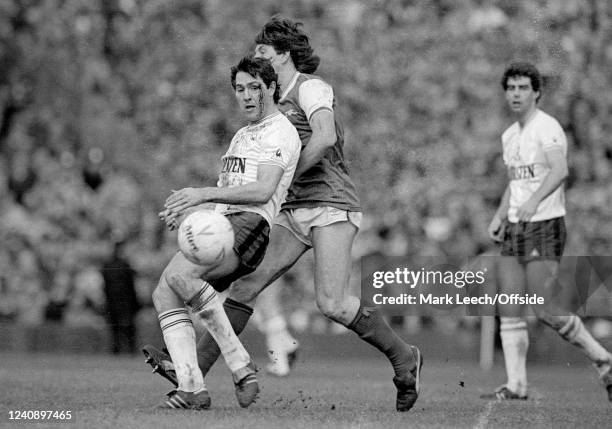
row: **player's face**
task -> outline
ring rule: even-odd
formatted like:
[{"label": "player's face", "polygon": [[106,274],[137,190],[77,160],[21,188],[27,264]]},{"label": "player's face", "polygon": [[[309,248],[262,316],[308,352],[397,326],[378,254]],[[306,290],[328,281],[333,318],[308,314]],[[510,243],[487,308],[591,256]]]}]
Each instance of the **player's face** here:
[{"label": "player's face", "polygon": [[256,122],[268,115],[273,104],[273,86],[267,88],[261,77],[254,77],[247,73],[243,72],[238,72],[236,76],[235,95],[242,113],[249,122]]},{"label": "player's face", "polygon": [[284,58],[283,54],[278,54],[272,45],[258,44],[255,48],[255,52],[254,54],[255,58],[262,58],[270,60],[271,63],[275,71],[278,72],[278,68],[283,62]]},{"label": "player's face", "polygon": [[510,77],[507,81],[507,87],[505,91],[506,99],[511,110],[516,114],[523,115],[535,108],[537,98],[539,95],[539,91],[534,91],[529,77]]}]

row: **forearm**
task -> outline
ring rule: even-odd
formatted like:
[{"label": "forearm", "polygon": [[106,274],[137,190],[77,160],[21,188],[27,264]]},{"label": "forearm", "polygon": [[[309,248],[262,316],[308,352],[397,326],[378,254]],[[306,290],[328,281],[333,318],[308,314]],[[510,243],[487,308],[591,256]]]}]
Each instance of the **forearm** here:
[{"label": "forearm", "polygon": [[302,149],[294,176],[296,178],[301,176],[305,172],[311,168],[321,160],[324,156],[326,151],[335,144],[336,135],[320,134],[313,134],[307,145]]},{"label": "forearm", "polygon": [[206,192],[207,194],[206,202],[229,204],[261,204],[266,202],[270,199],[272,192],[260,182],[247,183],[247,184],[230,187],[215,187],[207,188]]},{"label": "forearm", "polygon": [[510,190],[509,185],[508,185],[505,190],[495,215],[497,217],[501,220],[506,219],[508,214],[509,205],[510,197]]},{"label": "forearm", "polygon": [[[299,177],[311,168],[325,156],[325,152],[334,146],[337,138],[335,126],[332,115],[325,124],[318,120],[312,124],[313,128],[313,132],[307,145],[302,149],[294,177]],[[317,119],[323,119],[320,115]]]},{"label": "forearm", "polygon": [[[278,185],[284,171],[283,167],[270,164],[258,164],[257,181],[235,186],[194,188],[184,188],[174,192],[167,198],[164,207],[168,211],[178,214],[189,208],[203,204],[208,203],[243,204],[261,204],[266,202],[270,199]],[[224,183],[233,180],[230,178],[224,178]]]},{"label": "forearm", "polygon": [[544,179],[542,183],[538,189],[532,194],[531,199],[539,204],[542,201],[560,187],[564,181],[567,175],[567,173],[561,170],[553,169],[548,174]]}]

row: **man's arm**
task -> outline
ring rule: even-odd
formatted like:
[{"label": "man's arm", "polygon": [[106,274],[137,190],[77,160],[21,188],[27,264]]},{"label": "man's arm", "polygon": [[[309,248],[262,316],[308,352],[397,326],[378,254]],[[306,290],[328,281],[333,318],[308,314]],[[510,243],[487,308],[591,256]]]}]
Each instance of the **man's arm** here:
[{"label": "man's arm", "polygon": [[258,170],[257,181],[245,184],[231,187],[215,187],[205,188],[205,201],[208,202],[232,204],[264,204],[272,197],[284,173],[284,169],[280,166],[269,164],[258,164]]},{"label": "man's arm", "polygon": [[201,210],[214,210],[215,206],[213,203],[204,203],[206,204],[196,205],[188,208],[179,213],[171,211],[172,210],[165,209],[158,213],[159,218],[166,223],[167,227],[172,231],[176,229],[182,222],[187,216],[196,211]]},{"label": "man's arm", "polygon": [[517,211],[519,221],[529,221],[536,212],[539,203],[560,187],[568,175],[568,171],[566,157],[561,149],[555,149],[545,152],[546,159],[551,168],[538,189],[532,195]]},{"label": "man's arm", "polygon": [[336,142],[337,138],[333,111],[326,109],[321,109],[313,113],[309,121],[312,132],[311,138],[308,143],[303,149],[301,153],[294,177],[298,178],[306,171],[315,165],[324,155],[326,150],[333,146]]},{"label": "man's arm", "polygon": [[510,195],[510,190],[509,185],[507,185],[498,208],[488,228],[488,232],[491,239],[495,241],[502,241],[504,230],[503,225],[507,217],[509,207]]},{"label": "man's arm", "polygon": [[257,181],[246,184],[228,187],[185,188],[174,192],[167,198],[165,205],[165,209],[175,213],[180,213],[187,208],[204,203],[209,202],[231,204],[262,204],[268,201],[273,194],[284,172],[283,168],[279,166],[270,164],[259,164],[258,169]]},{"label": "man's arm", "polygon": [[501,200],[497,211],[496,212],[495,217],[496,217],[501,220],[505,220],[507,218],[507,214],[509,209],[510,197],[510,189],[509,185],[507,185]]}]

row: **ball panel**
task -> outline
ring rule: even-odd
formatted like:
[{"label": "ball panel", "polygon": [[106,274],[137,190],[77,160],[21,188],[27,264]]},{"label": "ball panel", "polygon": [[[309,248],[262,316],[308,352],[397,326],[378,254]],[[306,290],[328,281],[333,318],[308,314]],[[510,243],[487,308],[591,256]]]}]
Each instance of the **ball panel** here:
[{"label": "ball panel", "polygon": [[178,242],[179,248],[188,260],[194,263],[202,265],[211,265],[219,262],[232,250],[234,243],[234,234],[232,225],[226,217],[213,211],[207,210],[200,210],[189,215],[180,225],[178,235]]}]

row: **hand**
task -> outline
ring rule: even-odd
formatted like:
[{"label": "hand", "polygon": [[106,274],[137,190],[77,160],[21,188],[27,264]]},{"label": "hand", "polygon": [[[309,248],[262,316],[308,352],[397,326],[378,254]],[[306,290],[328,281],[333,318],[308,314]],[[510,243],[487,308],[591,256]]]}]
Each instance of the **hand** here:
[{"label": "hand", "polygon": [[164,206],[166,210],[180,214],[184,210],[190,207],[206,202],[206,188],[184,188],[177,191],[172,191],[172,194],[167,199]]},{"label": "hand", "polygon": [[164,221],[169,230],[173,231],[178,228],[180,223],[179,219],[180,215],[178,213],[168,210],[162,210],[158,215],[162,221]]},{"label": "hand", "polygon": [[517,214],[519,222],[526,222],[530,221],[534,214],[536,213],[539,202],[530,199],[526,202],[518,209]]},{"label": "hand", "polygon": [[490,224],[488,228],[488,232],[489,236],[493,241],[498,242],[502,242],[505,230],[505,224],[504,220],[500,219],[499,216],[495,215]]}]

